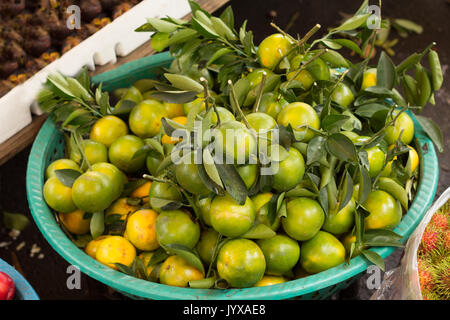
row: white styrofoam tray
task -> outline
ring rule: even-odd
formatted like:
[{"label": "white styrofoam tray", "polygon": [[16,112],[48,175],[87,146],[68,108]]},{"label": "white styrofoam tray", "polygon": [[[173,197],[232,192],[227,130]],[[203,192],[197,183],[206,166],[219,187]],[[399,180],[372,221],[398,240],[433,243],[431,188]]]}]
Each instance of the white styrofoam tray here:
[{"label": "white styrofoam tray", "polygon": [[66,75],[73,76],[85,65],[91,70],[95,70],[95,65],[102,65],[115,62],[117,56],[125,56],[150,39],[148,33],[133,32],[136,28],[146,22],[147,17],[160,18],[166,16],[170,16],[181,19],[191,11],[187,0],[144,0],[69,51],[53,62],[42,69],[22,84],[15,87],[0,99],[0,143],[4,142],[31,122],[31,112],[38,115],[43,113],[34,101],[36,96],[49,74],[58,70]]}]

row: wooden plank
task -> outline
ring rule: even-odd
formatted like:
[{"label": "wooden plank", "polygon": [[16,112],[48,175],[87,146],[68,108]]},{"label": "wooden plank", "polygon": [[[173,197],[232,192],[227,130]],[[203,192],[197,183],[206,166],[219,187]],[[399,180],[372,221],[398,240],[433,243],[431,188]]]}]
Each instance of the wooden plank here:
[{"label": "wooden plank", "polygon": [[[46,114],[39,116],[33,116],[32,123],[24,128],[15,135],[0,145],[0,165],[2,165],[33,142],[42,125],[47,118]],[[154,52],[150,45],[150,41],[149,41],[135,50],[127,56],[118,58],[116,63],[102,66],[96,66],[96,69],[93,74],[98,74],[116,68],[121,65],[128,62],[153,54]],[[201,6],[202,8],[209,12],[213,12],[221,7],[230,0],[199,0],[197,1]],[[184,17],[186,19],[190,18],[190,14]]]},{"label": "wooden plank", "polygon": [[42,125],[48,116],[44,114],[40,116],[34,116],[31,124],[25,127],[16,134],[1,144],[0,145],[0,165],[4,164],[4,163],[10,159],[15,155],[24,149],[33,142],[35,137],[39,131]]}]

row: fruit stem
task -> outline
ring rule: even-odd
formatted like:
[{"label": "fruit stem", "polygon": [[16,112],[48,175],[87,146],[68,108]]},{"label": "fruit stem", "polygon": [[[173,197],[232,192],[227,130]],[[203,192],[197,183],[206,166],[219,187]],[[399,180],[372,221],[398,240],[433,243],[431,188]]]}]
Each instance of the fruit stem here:
[{"label": "fruit stem", "polygon": [[288,87],[291,82],[296,78],[297,78],[301,71],[308,65],[325,53],[328,52],[328,49],[323,49],[315,55],[306,62],[300,66],[293,77],[287,82],[286,87]]},{"label": "fruit stem", "polygon": [[79,135],[76,131],[71,131],[71,132],[74,136],[74,140],[76,145],[80,152],[82,156],[84,162],[85,161],[87,164],[90,171],[92,168],[90,163],[85,154],[84,149],[81,145],[79,138],[81,138],[81,140],[83,140],[80,134],[80,137]]},{"label": "fruit stem", "polygon": [[271,21],[270,25],[286,37],[287,37],[293,42],[297,42],[297,40],[283,30],[274,23],[272,22]]},{"label": "fruit stem", "polygon": [[228,80],[228,85],[230,92],[230,97],[233,101],[240,116],[241,116],[242,120],[248,129],[251,130],[252,128],[245,116],[239,105],[234,88],[234,87],[231,80]]},{"label": "fruit stem", "polygon": [[297,44],[299,47],[306,43],[306,41],[310,39],[321,27],[321,25],[320,24],[316,24],[313,28],[310,29],[300,41],[297,41]]},{"label": "fruit stem", "polygon": [[[208,111],[209,109],[208,100],[210,99],[210,95],[208,87],[208,82],[204,77],[200,77],[200,81],[204,88],[205,104],[205,110]],[[216,101],[212,101],[212,106],[217,117],[217,124],[219,127],[221,123],[219,114],[216,107],[215,102]]]},{"label": "fruit stem", "polygon": [[209,265],[208,270],[206,276],[206,278],[208,278],[212,270],[212,267],[217,257],[218,253],[218,248],[221,241],[223,237],[223,235],[219,233],[217,237],[216,243],[215,244],[213,253],[211,261]]},{"label": "fruit stem", "polygon": [[263,72],[262,74],[262,78],[260,83],[258,92],[256,100],[253,108],[253,112],[258,112],[258,110],[260,103],[264,87],[266,79],[266,72]]}]

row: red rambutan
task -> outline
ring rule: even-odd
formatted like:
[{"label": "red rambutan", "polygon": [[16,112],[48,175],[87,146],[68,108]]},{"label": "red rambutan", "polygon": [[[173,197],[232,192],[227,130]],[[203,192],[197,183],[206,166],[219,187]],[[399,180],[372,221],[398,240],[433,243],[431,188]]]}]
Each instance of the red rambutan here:
[{"label": "red rambutan", "polygon": [[446,215],[439,213],[435,213],[437,214],[434,214],[429,224],[429,227],[430,225],[432,229],[443,232],[444,231],[447,229],[448,224],[448,220]]},{"label": "red rambutan", "polygon": [[423,233],[420,246],[419,251],[421,248],[422,254],[426,254],[436,249],[439,239],[439,234],[436,232],[432,232],[427,230]]},{"label": "red rambutan", "polygon": [[428,292],[432,290],[435,282],[431,271],[427,264],[424,260],[418,259],[418,273],[420,285],[422,293]]}]

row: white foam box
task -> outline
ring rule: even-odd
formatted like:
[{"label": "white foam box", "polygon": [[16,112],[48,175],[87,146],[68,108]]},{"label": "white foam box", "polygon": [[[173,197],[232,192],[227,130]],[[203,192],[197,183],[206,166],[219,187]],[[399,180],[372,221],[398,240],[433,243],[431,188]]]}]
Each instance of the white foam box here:
[{"label": "white foam box", "polygon": [[187,0],[144,0],[69,51],[53,62],[42,69],[25,82],[15,87],[0,99],[0,143],[5,141],[33,121],[31,113],[38,115],[43,114],[35,102],[35,98],[50,73],[57,71],[69,76],[73,76],[79,72],[83,66],[87,66],[90,70],[95,70],[95,65],[102,65],[115,62],[118,56],[125,56],[149,40],[150,33],[133,32],[135,29],[146,22],[146,18],[161,18],[167,16],[182,18],[191,11]]}]

